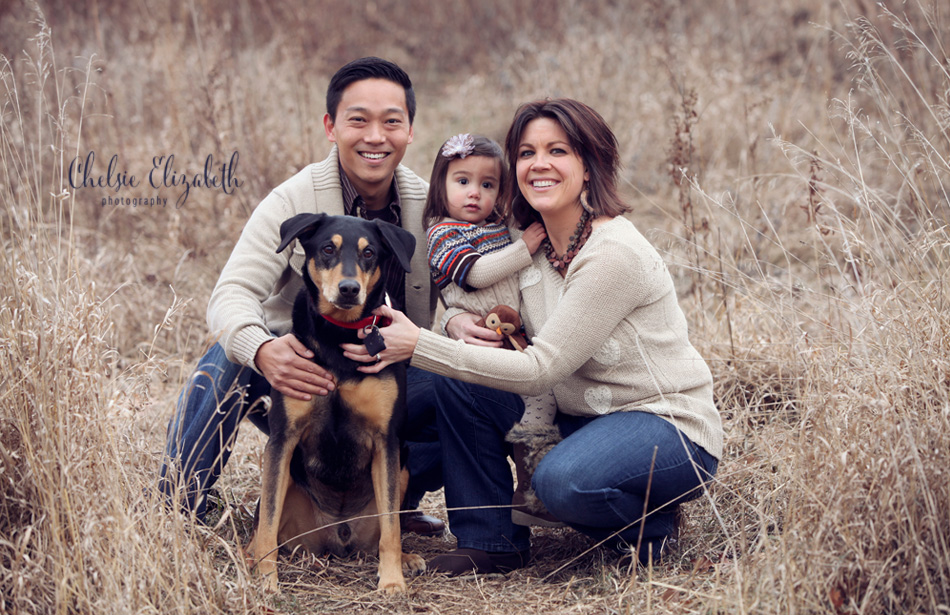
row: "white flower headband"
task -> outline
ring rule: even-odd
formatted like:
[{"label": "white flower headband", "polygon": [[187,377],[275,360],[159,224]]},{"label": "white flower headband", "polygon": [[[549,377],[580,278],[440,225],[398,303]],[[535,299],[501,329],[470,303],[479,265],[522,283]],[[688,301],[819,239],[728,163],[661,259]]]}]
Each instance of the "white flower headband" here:
[{"label": "white flower headband", "polygon": [[474,152],[474,139],[472,135],[467,133],[463,133],[454,136],[447,140],[442,149],[441,155],[450,159],[457,156],[463,159]]}]

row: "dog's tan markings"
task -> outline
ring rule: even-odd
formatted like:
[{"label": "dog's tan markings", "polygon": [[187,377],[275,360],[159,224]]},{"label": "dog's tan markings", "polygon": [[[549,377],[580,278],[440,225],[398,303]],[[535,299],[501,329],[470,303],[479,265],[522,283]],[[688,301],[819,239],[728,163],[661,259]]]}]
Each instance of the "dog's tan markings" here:
[{"label": "dog's tan markings", "polygon": [[371,469],[376,501],[380,504],[379,577],[379,589],[385,593],[391,594],[406,591],[406,583],[403,574],[403,555],[401,545],[400,528],[397,513],[399,507],[395,477],[390,475],[399,467],[390,467],[385,450],[385,443],[379,441],[375,447]]},{"label": "dog's tan markings", "polygon": [[[426,562],[420,555],[416,554],[402,552],[401,557],[403,572],[408,572],[412,574],[416,574],[426,571]],[[397,501],[401,504],[403,501],[408,488],[409,476],[408,468],[403,467],[399,472],[398,483],[398,496]],[[400,541],[400,550],[401,548],[401,539]]]},{"label": "dog's tan markings", "polygon": [[290,480],[290,473],[289,469],[292,453],[299,439],[299,430],[290,430],[285,440],[269,439],[265,447],[263,465],[259,525],[250,546],[250,550],[258,566],[258,571],[264,578],[265,589],[271,592],[276,592],[278,588],[277,569],[278,532],[281,515]]},{"label": "dog's tan markings", "polygon": [[352,381],[341,383],[337,389],[345,402],[355,414],[362,417],[379,433],[386,433],[390,419],[392,415],[393,401],[398,396],[398,387],[395,379],[367,378],[360,381]]},{"label": "dog's tan markings", "polygon": [[342,265],[340,264],[331,269],[325,269],[318,267],[316,261],[312,259],[308,262],[308,271],[311,279],[320,290],[319,297],[319,311],[323,314],[340,319],[335,312],[345,312],[339,309],[332,302],[337,298],[339,281],[342,279]]},{"label": "dog's tan markings", "polygon": [[363,306],[358,304],[348,309],[341,309],[333,303],[339,296],[339,283],[343,280],[342,263],[330,269],[319,269],[311,262],[310,272],[311,278],[320,289],[319,307],[320,313],[343,322],[352,322],[358,320],[362,314]]},{"label": "dog's tan markings", "polygon": [[313,409],[314,405],[313,400],[300,400],[288,397],[283,397],[283,404],[286,416],[292,423],[297,423],[302,419],[309,417]]},{"label": "dog's tan markings", "polygon": [[[387,594],[405,591],[406,585],[402,570],[405,557],[402,552],[397,512],[399,508],[399,492],[403,490],[397,486],[395,473],[399,466],[397,453],[394,467],[388,463],[385,438],[392,412],[393,401],[398,395],[398,385],[393,378],[367,378],[360,381],[352,381],[341,383],[338,388],[339,394],[354,414],[363,418],[374,433],[372,437],[373,457],[371,468],[375,499],[379,506],[380,539],[379,544],[379,589]],[[412,558],[408,558],[407,565],[412,569],[417,569],[418,563]]]},{"label": "dog's tan markings", "polygon": [[264,577],[265,587],[268,591],[277,591],[277,563],[278,535],[284,505],[290,482],[290,463],[293,451],[307,429],[308,420],[315,407],[315,400],[306,401],[283,397],[281,406],[287,420],[284,438],[269,438],[265,447],[263,458],[261,496],[258,528],[248,548],[257,562],[259,573]]},{"label": "dog's tan markings", "polygon": [[[381,277],[381,270],[378,266],[369,271],[364,271],[360,269],[357,275],[362,287],[366,289],[367,294],[371,292]],[[367,247],[371,245],[369,240],[362,236],[358,241],[358,247],[361,252]]]},{"label": "dog's tan markings", "polygon": [[361,282],[367,290],[367,293],[372,291],[372,290],[379,281],[381,277],[381,271],[379,268],[375,268],[372,272],[368,272],[362,276]]},{"label": "dog's tan markings", "polygon": [[363,308],[361,305],[350,309],[344,310],[324,301],[321,296],[320,307],[320,312],[326,316],[344,322],[354,322],[360,319]]},{"label": "dog's tan markings", "polygon": [[318,287],[321,286],[322,282],[323,274],[322,275],[323,270],[318,267],[315,259],[308,259],[307,263],[307,267],[310,277]]},{"label": "dog's tan markings", "polygon": [[337,299],[339,291],[338,286],[339,282],[343,279],[342,268],[342,263],[338,263],[333,267],[329,269],[323,269],[317,268],[315,263],[312,262],[310,273],[313,280],[320,290],[321,297],[321,301],[333,301]]}]

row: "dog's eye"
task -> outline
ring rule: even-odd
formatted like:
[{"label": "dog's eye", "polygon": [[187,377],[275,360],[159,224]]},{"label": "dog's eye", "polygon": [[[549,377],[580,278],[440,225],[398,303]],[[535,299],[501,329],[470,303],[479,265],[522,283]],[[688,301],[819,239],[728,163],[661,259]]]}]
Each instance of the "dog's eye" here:
[{"label": "dog's eye", "polygon": [[335,253],[335,249],[333,245],[329,245],[322,246],[321,251],[322,253],[327,256],[331,256]]},{"label": "dog's eye", "polygon": [[368,247],[363,249],[362,254],[363,258],[368,259],[372,258],[375,254],[375,250],[370,247]]}]

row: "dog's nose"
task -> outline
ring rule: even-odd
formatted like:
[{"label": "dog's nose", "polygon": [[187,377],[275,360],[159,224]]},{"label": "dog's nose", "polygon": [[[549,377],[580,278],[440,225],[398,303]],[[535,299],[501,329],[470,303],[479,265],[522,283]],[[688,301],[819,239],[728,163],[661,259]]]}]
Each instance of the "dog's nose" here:
[{"label": "dog's nose", "polygon": [[356,280],[346,279],[339,283],[338,287],[341,297],[348,299],[354,299],[359,295],[360,289],[360,284]]}]

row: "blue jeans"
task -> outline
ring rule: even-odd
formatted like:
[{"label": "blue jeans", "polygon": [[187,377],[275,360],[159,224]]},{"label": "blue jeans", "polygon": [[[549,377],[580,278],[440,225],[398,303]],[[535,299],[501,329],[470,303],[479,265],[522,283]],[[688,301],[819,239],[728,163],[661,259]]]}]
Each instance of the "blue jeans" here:
[{"label": "blue jeans", "polygon": [[[620,412],[597,417],[577,417],[558,414],[557,422],[565,439],[545,456],[533,477],[532,486],[549,511],[565,523],[599,541],[609,539],[610,546],[636,545],[642,525],[644,545],[652,542],[655,556],[663,539],[671,533],[677,504],[699,496],[703,485],[717,472],[718,460],[684,437],[669,421],[647,412]],[[512,449],[503,438],[524,411],[520,396],[436,376],[435,389],[438,405],[438,426],[443,448],[444,485],[451,532],[457,537],[459,547],[480,549],[491,552],[522,550],[529,548],[530,529],[512,524],[510,510],[514,484],[507,458]],[[649,502],[646,497],[649,482]]]},{"label": "blue jeans", "polygon": [[[271,388],[265,378],[249,368],[230,362],[220,344],[214,344],[202,358],[179,398],[175,413],[169,422],[159,482],[159,490],[170,499],[180,488],[183,508],[203,519],[206,512],[206,497],[229,459],[242,419],[246,417],[262,431],[268,433],[267,419],[261,397],[270,394]],[[407,401],[409,416],[403,433],[409,452],[410,482],[404,505],[415,509],[425,492],[441,488],[441,453],[435,426],[435,407],[431,374],[409,367],[407,375]]]}]

